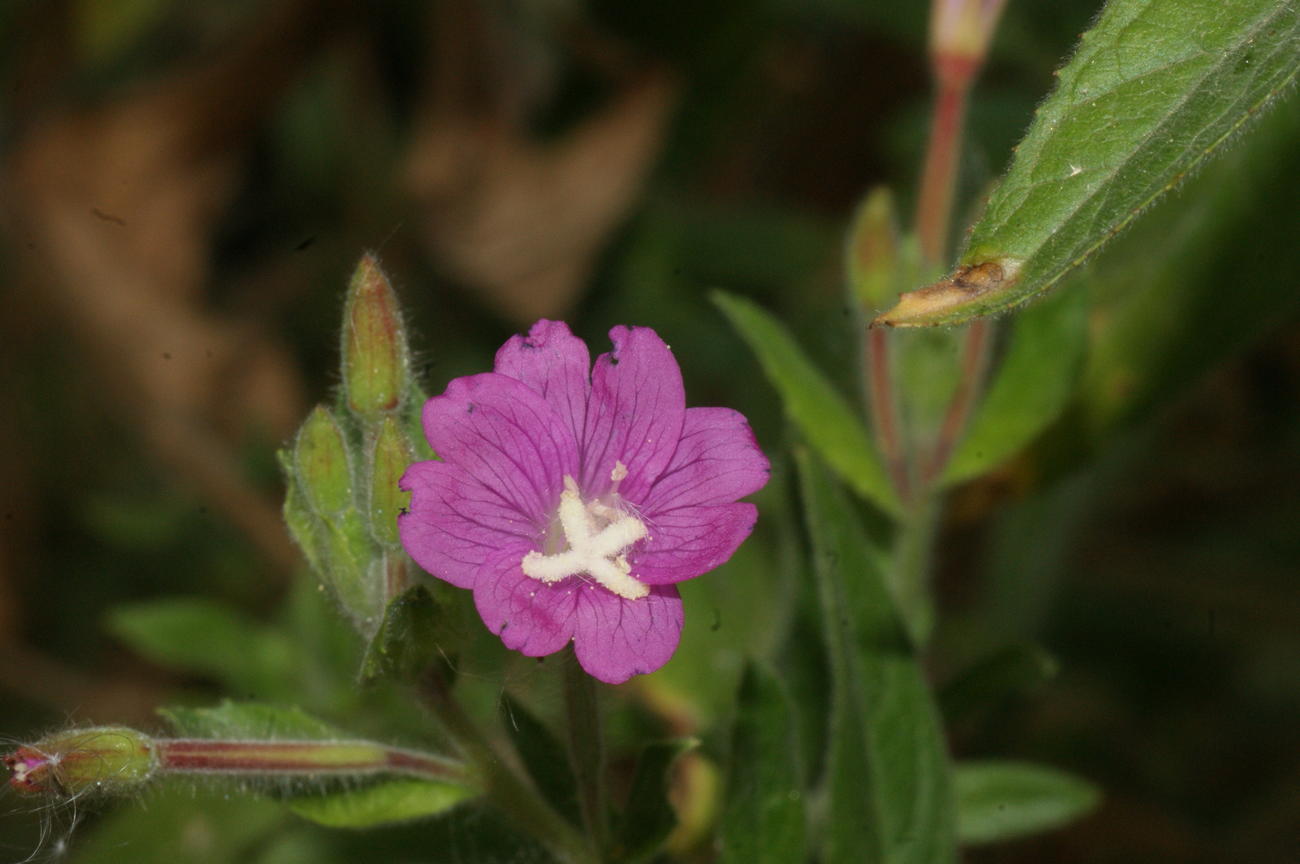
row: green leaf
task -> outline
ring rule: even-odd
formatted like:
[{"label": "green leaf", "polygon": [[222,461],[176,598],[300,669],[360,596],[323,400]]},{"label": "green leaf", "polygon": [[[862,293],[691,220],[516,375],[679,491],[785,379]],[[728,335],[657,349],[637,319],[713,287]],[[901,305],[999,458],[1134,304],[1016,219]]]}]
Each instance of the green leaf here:
[{"label": "green leaf", "polygon": [[322,795],[310,794],[295,797],[287,802],[289,809],[298,815],[322,825],[337,828],[362,828],[438,815],[477,795],[475,791],[459,785],[409,778],[400,778]]},{"label": "green leaf", "polygon": [[1119,427],[1133,425],[1200,377],[1271,330],[1286,325],[1300,310],[1300,292],[1286,275],[1300,269],[1300,245],[1295,242],[1295,220],[1276,216],[1290,212],[1300,194],[1300,112],[1291,107],[1268,116],[1246,145],[1213,164],[1177,202],[1169,202],[1116,243],[1116,248],[1084,275],[1095,299],[1090,329],[1093,336],[1081,389],[1079,428],[1096,441]]},{"label": "green leaf", "polygon": [[830,751],[827,758],[829,813],[822,856],[826,864],[841,862],[888,862],[892,864],[937,864],[956,860],[956,821],[948,758],[936,708],[922,671],[894,610],[879,553],[872,549],[847,500],[810,453],[801,449],[796,453],[822,608],[833,681]]},{"label": "green leaf", "polygon": [[891,514],[899,514],[901,508],[874,446],[861,420],[820,371],[814,366],[783,325],[772,316],[750,301],[721,292],[714,292],[713,299],[755,354],[765,373],[782,398],[786,413],[823,457],[855,491]]},{"label": "green leaf", "polygon": [[1010,342],[987,394],[977,410],[966,435],[956,449],[942,479],[949,485],[978,476],[1019,451],[1062,414],[1071,397],[1080,373],[1087,336],[1087,293],[1077,290],[1050,297],[1018,314],[1014,321]]},{"label": "green leaf", "polygon": [[212,676],[230,689],[246,693],[268,694],[276,692],[292,677],[294,648],[282,634],[254,622],[237,610],[213,601],[197,598],[171,598],[118,607],[109,613],[106,623],[107,630],[138,653],[161,666]]},{"label": "green leaf", "polygon": [[730,756],[730,769],[721,828],[721,863],[726,864],[789,864],[806,859],[806,814],[795,719],[789,696],[778,676],[751,662],[746,668],[740,688]]},{"label": "green leaf", "polygon": [[993,193],[957,269],[949,279],[903,296],[878,322],[894,325],[950,324],[1011,307],[1049,288],[1138,216],[1151,203],[1207,161],[1293,83],[1300,68],[1300,5],[1276,0],[1111,0],[1059,75],[1058,86],[1040,108],[1003,181]]},{"label": "green leaf", "polygon": [[1020,837],[1061,827],[1091,812],[1099,804],[1101,796],[1096,787],[1084,780],[1057,769],[1026,763],[998,761],[962,762],[956,768],[960,839],[965,844],[989,843]]},{"label": "green leaf", "polygon": [[282,808],[273,802],[242,796],[195,795],[193,783],[179,784],[164,785],[157,794],[149,795],[148,807],[129,805],[120,807],[98,819],[83,832],[79,831],[72,846],[72,861],[87,864],[115,861],[129,861],[133,864],[175,864],[179,862],[202,862],[206,864],[239,864],[245,862],[276,834],[286,819]]},{"label": "green leaf", "polygon": [[564,746],[536,716],[520,703],[505,694],[499,703],[502,723],[539,791],[549,804],[576,825],[581,824],[576,780]]},{"label": "green leaf", "polygon": [[619,821],[616,840],[620,853],[619,860],[635,861],[644,860],[656,852],[675,826],[677,817],[667,797],[671,767],[679,757],[699,746],[699,740],[691,738],[680,738],[649,744],[642,750],[633,779],[627,807]]},{"label": "green leaf", "polygon": [[217,707],[199,708],[175,706],[159,708],[158,712],[181,736],[199,738],[273,739],[323,740],[342,737],[340,730],[311,716],[297,707],[282,707],[260,703],[223,700]]},{"label": "green leaf", "polygon": [[382,678],[390,678],[401,681],[412,680],[427,668],[437,650],[440,620],[439,610],[429,590],[420,584],[410,588],[394,599],[388,606],[378,630],[368,646],[362,662],[361,677],[363,683],[371,683]]}]

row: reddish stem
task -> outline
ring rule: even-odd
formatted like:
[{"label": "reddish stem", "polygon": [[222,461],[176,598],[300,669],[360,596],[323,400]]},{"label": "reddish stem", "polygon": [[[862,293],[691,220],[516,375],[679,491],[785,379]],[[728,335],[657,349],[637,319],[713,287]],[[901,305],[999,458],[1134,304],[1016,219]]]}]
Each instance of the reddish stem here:
[{"label": "reddish stem", "polygon": [[353,742],[260,740],[154,739],[154,746],[160,773],[234,774],[256,776],[350,776],[385,773],[407,774],[430,779],[464,779],[464,770],[457,763],[427,754],[359,741]]},{"label": "reddish stem", "polygon": [[892,384],[892,376],[887,332],[879,328],[870,328],[867,334],[868,394],[871,411],[879,443],[895,488],[903,502],[907,503],[911,496],[911,486],[906,457],[902,447]]},{"label": "reddish stem", "polygon": [[962,361],[962,373],[955,392],[950,402],[929,460],[923,472],[923,483],[928,487],[936,481],[944,469],[961,434],[982,384],[989,353],[991,327],[987,319],[977,319],[966,330]]},{"label": "reddish stem", "polygon": [[923,172],[916,216],[916,227],[924,261],[935,266],[944,262],[957,176],[957,161],[960,149],[968,91],[979,65],[971,57],[935,57],[934,70],[938,92],[933,106],[931,130]]}]

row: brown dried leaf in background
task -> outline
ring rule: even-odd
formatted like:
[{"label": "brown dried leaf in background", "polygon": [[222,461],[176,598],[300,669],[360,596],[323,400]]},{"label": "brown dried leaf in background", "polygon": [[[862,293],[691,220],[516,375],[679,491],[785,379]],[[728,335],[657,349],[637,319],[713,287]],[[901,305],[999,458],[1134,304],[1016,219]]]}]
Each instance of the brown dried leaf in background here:
[{"label": "brown dried leaf in background", "polygon": [[661,149],[676,89],[665,69],[652,69],[635,77],[604,108],[552,143],[532,140],[517,109],[521,100],[504,89],[520,77],[493,73],[511,53],[499,49],[499,37],[476,4],[456,0],[439,4],[433,44],[434,57],[423,114],[418,123],[407,159],[406,186],[421,208],[423,235],[438,263],[463,282],[482,291],[483,302],[517,323],[528,323],[540,317],[561,317],[571,309],[603,243],[627,212]]},{"label": "brown dried leaf in background", "polygon": [[243,39],[207,62],[116,96],[95,107],[66,109],[30,126],[18,141],[5,169],[11,232],[27,251],[25,289],[43,301],[85,354],[88,368],[104,387],[107,403],[165,466],[218,507],[282,570],[293,568],[297,558],[280,525],[277,505],[251,487],[241,475],[233,448],[251,432],[286,437],[303,410],[300,378],[283,346],[254,322],[230,319],[207,306],[204,289],[214,228],[235,189],[247,140],[321,40],[330,19],[314,2],[287,2],[271,8]]}]

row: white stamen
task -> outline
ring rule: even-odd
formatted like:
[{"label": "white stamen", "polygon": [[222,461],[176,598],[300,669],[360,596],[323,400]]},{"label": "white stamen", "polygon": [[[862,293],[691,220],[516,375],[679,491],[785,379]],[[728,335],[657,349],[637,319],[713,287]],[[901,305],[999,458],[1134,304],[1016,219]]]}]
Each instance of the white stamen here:
[{"label": "white stamen", "polygon": [[[552,556],[533,551],[524,556],[520,564],[525,575],[548,584],[555,583],[574,575],[587,574],[613,593],[628,599],[638,599],[649,594],[650,587],[630,576],[631,567],[627,559],[627,548],[648,535],[645,525],[635,517],[598,503],[584,504],[573,477],[565,476],[559,507],[559,521],[569,548]],[[627,468],[619,461],[611,475],[611,481],[616,483],[627,475]],[[597,531],[592,515],[611,520]]]}]

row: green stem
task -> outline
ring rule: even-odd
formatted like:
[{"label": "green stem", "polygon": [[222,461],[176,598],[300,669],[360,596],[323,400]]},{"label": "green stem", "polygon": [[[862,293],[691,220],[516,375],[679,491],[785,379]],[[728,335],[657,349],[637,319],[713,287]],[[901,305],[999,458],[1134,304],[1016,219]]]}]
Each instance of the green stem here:
[{"label": "green stem", "polygon": [[421,683],[420,692],[424,702],[437,719],[452,742],[479,775],[489,799],[518,826],[541,842],[563,864],[600,864],[600,860],[583,837],[502,759],[478,725],[464,711],[452,695],[442,671],[435,666],[426,673]]},{"label": "green stem", "polygon": [[564,654],[564,695],[568,719],[567,730],[570,755],[579,791],[579,802],[584,824],[597,849],[602,851],[608,848],[608,797],[605,787],[605,764],[604,743],[598,692],[595,680],[582,669],[570,644]]},{"label": "green stem", "polygon": [[935,614],[930,583],[930,568],[940,509],[937,496],[923,493],[898,528],[889,575],[890,588],[912,643],[919,648],[927,642],[934,626]]}]

